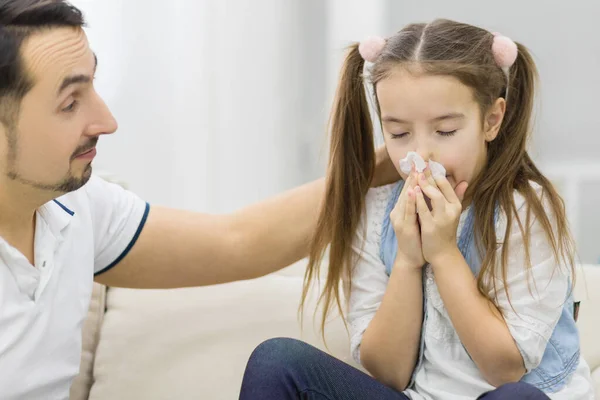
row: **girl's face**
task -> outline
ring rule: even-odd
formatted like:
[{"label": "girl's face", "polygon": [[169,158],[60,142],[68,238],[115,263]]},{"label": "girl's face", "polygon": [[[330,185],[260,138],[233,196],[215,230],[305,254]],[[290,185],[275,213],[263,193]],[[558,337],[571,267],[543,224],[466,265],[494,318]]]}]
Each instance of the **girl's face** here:
[{"label": "girl's face", "polygon": [[447,178],[453,187],[463,181],[470,183],[485,166],[487,158],[487,142],[494,140],[500,127],[505,109],[504,99],[498,99],[482,119],[479,104],[475,101],[472,90],[457,79],[449,76],[439,76],[420,74],[412,74],[401,68],[393,69],[389,76],[377,83],[376,90],[380,108],[385,144],[390,157],[404,180],[408,177],[400,171],[399,161],[411,151],[417,152],[426,162],[430,159],[440,163],[447,169]]}]

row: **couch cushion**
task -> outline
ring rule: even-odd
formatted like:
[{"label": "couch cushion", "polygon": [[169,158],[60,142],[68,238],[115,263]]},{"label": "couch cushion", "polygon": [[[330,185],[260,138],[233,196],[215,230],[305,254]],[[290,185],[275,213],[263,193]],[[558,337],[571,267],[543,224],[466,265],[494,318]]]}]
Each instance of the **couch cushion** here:
[{"label": "couch cushion", "polygon": [[[143,398],[147,400],[173,398],[198,398],[216,400],[237,398],[245,365],[253,349],[265,339],[280,336],[300,338],[323,349],[324,345],[311,322],[315,301],[314,295],[308,305],[304,333],[300,335],[297,312],[302,285],[301,277],[272,275],[252,281],[239,282],[210,287],[159,291],[153,290],[143,291],[110,288],[107,295],[107,311],[101,333],[102,339],[97,350],[94,370],[95,382],[90,395],[91,400]],[[328,346],[332,353],[345,361],[350,362],[347,333],[339,318],[329,324]]]},{"label": "couch cushion", "polygon": [[600,266],[592,265],[585,265],[579,274],[576,282],[575,295],[576,300],[581,301],[578,322],[581,338],[581,345],[584,358],[590,366],[595,381],[597,397],[600,397],[600,343],[599,339],[600,331],[600,298]]},{"label": "couch cushion", "polygon": [[[259,343],[271,337],[282,336],[300,338],[323,349],[323,344],[311,319],[315,301],[314,293],[307,307],[304,334],[300,335],[296,315],[303,280],[298,272],[301,264],[281,275],[272,275],[252,281],[240,282],[210,287],[161,291],[141,291],[111,288],[108,292],[107,301],[108,310],[101,331],[102,339],[98,345],[94,368],[95,382],[90,395],[91,400],[142,398],[146,399],[185,398],[230,399],[237,398],[244,368],[250,354]],[[600,343],[597,338],[600,327],[600,298],[597,294],[600,289],[600,266],[586,266],[577,281],[576,298],[582,301],[578,324],[580,330],[584,357],[591,366],[597,392],[600,399]],[[328,349],[336,356],[352,364],[348,351],[348,337],[342,322],[337,317],[328,326]]]},{"label": "couch cushion", "polygon": [[592,373],[591,375],[595,391],[596,398],[600,398],[600,368],[596,368]]}]

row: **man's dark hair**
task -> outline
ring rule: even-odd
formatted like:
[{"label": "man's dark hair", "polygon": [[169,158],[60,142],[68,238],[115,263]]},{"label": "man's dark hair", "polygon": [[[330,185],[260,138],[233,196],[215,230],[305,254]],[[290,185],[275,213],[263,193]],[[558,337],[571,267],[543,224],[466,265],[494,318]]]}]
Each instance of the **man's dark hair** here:
[{"label": "man's dark hair", "polygon": [[57,27],[85,27],[85,20],[80,10],[63,0],[0,0],[0,121],[6,124],[11,124],[16,116],[21,101],[33,85],[33,81],[27,74],[21,52],[21,46],[29,36],[42,30]]}]

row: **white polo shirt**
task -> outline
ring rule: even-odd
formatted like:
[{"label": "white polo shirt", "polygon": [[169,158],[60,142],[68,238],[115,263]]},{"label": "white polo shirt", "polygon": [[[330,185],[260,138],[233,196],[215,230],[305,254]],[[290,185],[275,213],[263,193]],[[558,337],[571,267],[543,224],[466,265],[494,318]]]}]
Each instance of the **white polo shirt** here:
[{"label": "white polo shirt", "polygon": [[127,254],[137,239],[145,223],[149,209],[149,205],[132,193],[96,177],[92,177],[86,185],[77,191],[65,195],[42,206],[37,213],[35,239],[35,267],[20,253],[0,237],[0,400],[68,399],[71,382],[79,372],[81,349],[82,324],[88,310],[94,275],[111,268]]}]

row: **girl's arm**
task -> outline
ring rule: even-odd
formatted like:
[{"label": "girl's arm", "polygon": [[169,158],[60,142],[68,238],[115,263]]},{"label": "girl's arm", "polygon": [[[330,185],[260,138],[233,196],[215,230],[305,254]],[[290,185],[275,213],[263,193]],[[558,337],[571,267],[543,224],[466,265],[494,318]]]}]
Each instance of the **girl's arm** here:
[{"label": "girl's arm", "polygon": [[492,385],[498,387],[505,383],[519,381],[526,371],[521,354],[501,313],[490,300],[479,292],[477,285],[477,281],[460,252],[456,249],[455,253],[449,254],[432,264],[437,285],[444,304],[461,341],[487,381]]},{"label": "girl's arm", "polygon": [[[530,247],[531,269],[527,268],[525,245],[517,223],[513,221],[511,233],[505,245],[509,244],[509,259],[506,273],[507,291],[504,285],[501,271],[495,276],[496,290],[483,295],[478,291],[476,281],[464,259],[457,249],[431,262],[439,290],[453,324],[463,344],[489,383],[496,386],[509,382],[516,381],[539,365],[551,335],[561,314],[569,289],[569,272],[562,269],[554,257],[551,245],[540,222],[533,220],[531,227]],[[526,221],[525,200],[519,196],[516,200],[521,221]],[[506,227],[506,221],[502,219],[496,231],[503,235]],[[488,298],[495,298],[498,309]],[[542,195],[540,186],[537,194]],[[497,258],[500,259],[501,247]]]},{"label": "girl's arm", "polygon": [[[389,187],[369,191],[366,200],[366,231],[359,228],[353,250],[357,257],[357,263],[352,273],[352,278],[348,318],[351,334],[351,345],[354,358],[359,362],[378,380],[398,390],[404,390],[409,382],[417,359],[422,318],[422,270],[402,261],[406,257],[398,257],[390,278],[386,275],[386,269],[379,256],[380,244],[378,240],[381,234],[381,226],[390,192]],[[419,257],[422,262],[419,245]]]},{"label": "girl's arm", "polygon": [[416,364],[418,355],[423,312],[422,270],[396,263],[393,269],[381,304],[363,336],[360,352],[360,356],[363,366],[378,380],[399,391],[405,390],[409,383]]}]

